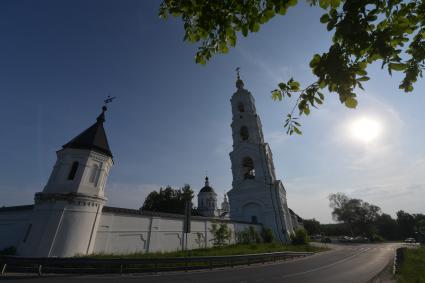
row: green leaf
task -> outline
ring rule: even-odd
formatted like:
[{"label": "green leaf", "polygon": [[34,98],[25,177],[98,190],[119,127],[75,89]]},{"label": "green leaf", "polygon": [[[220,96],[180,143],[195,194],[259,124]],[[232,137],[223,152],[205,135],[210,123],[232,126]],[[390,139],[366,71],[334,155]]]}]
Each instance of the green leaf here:
[{"label": "green leaf", "polygon": [[319,54],[315,54],[310,62],[310,67],[313,68],[317,66],[321,59],[321,56]]},{"label": "green leaf", "polygon": [[345,101],[345,103],[346,107],[351,108],[356,108],[357,104],[358,104],[357,100],[353,97],[348,97]]},{"label": "green leaf", "polygon": [[363,62],[359,62],[358,65],[361,69],[365,69],[367,66],[367,62],[361,61]]},{"label": "green leaf", "polygon": [[400,71],[401,71],[405,70],[406,66],[405,64],[401,63],[389,63],[389,65],[388,65],[391,70]]},{"label": "green leaf", "polygon": [[332,8],[338,8],[340,5],[340,0],[331,0],[330,3]]},{"label": "green leaf", "polygon": [[314,101],[318,104],[320,105],[324,102],[322,100],[316,97],[314,97]]},{"label": "green leaf", "polygon": [[302,134],[301,130],[298,129],[300,128],[294,127],[293,128],[294,132],[299,135],[303,135]]},{"label": "green leaf", "polygon": [[289,7],[295,6],[298,2],[297,0],[289,0],[287,4],[288,4]]},{"label": "green leaf", "polygon": [[379,54],[373,54],[373,55],[369,57],[370,61],[374,61],[377,60],[382,59],[382,56]]},{"label": "green leaf", "polygon": [[231,36],[227,38],[230,46],[234,47],[236,44],[236,36],[234,35],[232,36]]},{"label": "green leaf", "polygon": [[326,9],[328,8],[330,4],[330,0],[319,0],[319,4],[321,8]]},{"label": "green leaf", "polygon": [[285,15],[287,11],[287,7],[285,6],[281,6],[278,12],[280,15]]},{"label": "green leaf", "polygon": [[327,30],[330,31],[334,28],[336,23],[337,23],[335,19],[334,19],[330,21],[329,21],[327,25]]},{"label": "green leaf", "polygon": [[328,14],[325,14],[321,16],[320,21],[322,23],[327,23],[330,19],[330,18]]},{"label": "green leaf", "polygon": [[234,32],[231,26],[227,26],[225,30],[226,36],[229,37],[233,36]]},{"label": "green leaf", "polygon": [[273,90],[272,93],[272,99],[276,101],[277,100],[281,101],[283,97],[282,92],[276,89],[277,90]]},{"label": "green leaf", "polygon": [[252,30],[254,32],[258,32],[260,28],[260,24],[257,22],[255,23],[254,24]]},{"label": "green leaf", "polygon": [[370,78],[366,76],[365,76],[358,78],[357,81],[368,81]]},{"label": "green leaf", "polygon": [[303,107],[303,111],[305,115],[309,115],[310,113],[310,109],[308,107],[305,107],[304,109]]},{"label": "green leaf", "polygon": [[264,16],[265,16],[267,20],[271,19],[273,16],[274,18],[275,12],[273,9],[269,9],[265,11]]},{"label": "green leaf", "polygon": [[365,70],[358,70],[357,69],[356,74],[364,76],[368,74],[367,73]]},{"label": "green leaf", "polygon": [[228,48],[226,43],[225,42],[221,42],[223,43],[220,43],[219,47],[219,51],[222,53],[228,53]]},{"label": "green leaf", "polygon": [[248,34],[248,29],[246,25],[242,26],[242,33],[245,38]]},{"label": "green leaf", "polygon": [[289,85],[291,90],[294,91],[299,91],[300,87],[300,83],[296,81],[292,81],[288,82]]},{"label": "green leaf", "polygon": [[204,55],[203,57],[200,53],[197,53],[195,57],[196,64],[197,63],[203,65],[207,64],[206,63],[206,59],[205,61]]}]

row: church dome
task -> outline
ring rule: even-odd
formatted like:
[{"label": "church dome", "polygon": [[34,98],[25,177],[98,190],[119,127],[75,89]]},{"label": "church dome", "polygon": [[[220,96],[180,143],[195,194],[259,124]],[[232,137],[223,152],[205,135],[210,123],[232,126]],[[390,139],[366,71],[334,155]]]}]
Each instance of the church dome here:
[{"label": "church dome", "polygon": [[213,192],[214,194],[214,189],[211,187],[209,185],[208,177],[206,177],[205,180],[205,185],[200,191],[200,193],[209,192]]}]

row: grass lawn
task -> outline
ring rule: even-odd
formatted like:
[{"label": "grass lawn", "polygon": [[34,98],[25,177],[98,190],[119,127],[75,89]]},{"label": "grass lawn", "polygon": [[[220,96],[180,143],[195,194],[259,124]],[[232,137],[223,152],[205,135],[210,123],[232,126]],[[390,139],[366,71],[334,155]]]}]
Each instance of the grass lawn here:
[{"label": "grass lawn", "polygon": [[287,251],[308,252],[318,252],[327,250],[328,249],[307,245],[287,245],[276,243],[263,243],[259,244],[244,244],[230,245],[222,247],[217,247],[201,249],[197,249],[183,252],[183,251],[168,252],[164,253],[159,252],[155,253],[136,253],[123,255],[115,254],[94,254],[87,257],[92,258],[149,258],[170,257],[201,256],[213,256],[236,255],[244,254],[263,253]]},{"label": "grass lawn", "polygon": [[405,253],[404,260],[401,265],[399,273],[397,277],[397,281],[401,283],[425,283],[425,246],[417,249],[407,249]]}]

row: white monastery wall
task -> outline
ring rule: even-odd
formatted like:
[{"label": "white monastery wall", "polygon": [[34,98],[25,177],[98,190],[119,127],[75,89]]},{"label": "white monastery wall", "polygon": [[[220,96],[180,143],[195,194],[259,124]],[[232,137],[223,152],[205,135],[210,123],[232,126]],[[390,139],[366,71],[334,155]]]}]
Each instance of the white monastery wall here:
[{"label": "white monastery wall", "polygon": [[28,227],[29,220],[31,216],[32,212],[32,204],[27,206],[21,206],[17,209],[19,207],[3,208],[1,209],[4,210],[0,212],[0,250],[4,249],[11,246],[17,247],[19,243],[23,240]]},{"label": "white monastery wall", "polygon": [[[28,255],[36,256],[39,249],[45,246],[48,241],[54,244],[49,247],[50,251],[49,256],[65,255],[69,256],[85,254],[77,251],[87,250],[86,236],[91,232],[91,226],[84,222],[78,221],[78,214],[70,208],[66,210],[58,210],[56,214],[49,210],[41,210],[34,213],[33,205],[13,207],[0,208],[0,250],[12,246],[19,247],[18,251],[23,251]],[[120,254],[175,251],[183,249],[184,240],[183,231],[183,215],[148,212],[143,212],[136,210],[120,208],[104,207],[98,228],[94,237],[95,241],[90,245],[94,245],[93,253],[114,254]],[[213,236],[211,231],[213,223],[226,223],[232,231],[232,237],[229,243],[235,243],[235,233],[253,226],[260,232],[262,225],[245,222],[237,222],[226,219],[193,216],[191,222],[191,231],[188,235],[187,249],[195,249],[213,246]],[[76,233],[68,228],[57,234],[58,225],[69,228],[73,227],[77,231],[84,231],[80,243],[75,242],[79,234],[70,238],[66,236]],[[36,231],[37,226],[29,226],[31,221],[40,221],[44,223],[43,231]],[[27,246],[29,237],[38,237],[31,242],[38,241],[39,245]],[[84,229],[77,229],[77,226],[84,226]],[[81,219],[86,220],[86,216]],[[79,246],[83,245],[86,249]]]},{"label": "white monastery wall", "polygon": [[[107,207],[102,215],[95,243],[94,253],[119,254],[125,254],[137,252],[147,253],[148,252],[161,252],[181,250],[185,242],[183,232],[183,215],[161,213],[141,212],[134,210],[111,208]],[[191,233],[189,233],[187,243],[188,249],[195,249],[213,246],[213,236],[210,231],[213,223],[226,223],[232,231],[232,237],[230,243],[235,243],[235,232],[241,231],[253,225],[257,230],[261,230],[262,225],[240,222],[234,222],[222,219],[193,216],[191,223]]]}]

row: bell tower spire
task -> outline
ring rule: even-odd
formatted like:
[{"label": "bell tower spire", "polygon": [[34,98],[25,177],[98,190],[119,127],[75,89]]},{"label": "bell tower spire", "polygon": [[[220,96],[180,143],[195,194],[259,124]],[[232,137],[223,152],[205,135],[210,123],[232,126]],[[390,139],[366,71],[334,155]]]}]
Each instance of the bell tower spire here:
[{"label": "bell tower spire", "polygon": [[230,215],[231,219],[261,223],[267,227],[271,228],[274,232],[276,240],[284,242],[289,241],[289,235],[293,230],[290,216],[286,201],[286,192],[281,181],[276,179],[275,169],[273,163],[272,154],[268,144],[264,140],[261,121],[255,106],[255,100],[251,93],[244,88],[244,83],[240,77],[240,68],[237,69],[236,91],[231,98],[231,102],[233,118],[231,124],[233,140],[233,150],[230,154],[233,178],[232,187],[228,194],[230,205]]}]

